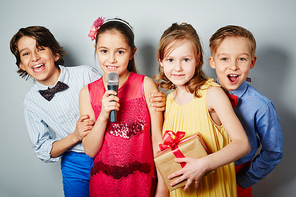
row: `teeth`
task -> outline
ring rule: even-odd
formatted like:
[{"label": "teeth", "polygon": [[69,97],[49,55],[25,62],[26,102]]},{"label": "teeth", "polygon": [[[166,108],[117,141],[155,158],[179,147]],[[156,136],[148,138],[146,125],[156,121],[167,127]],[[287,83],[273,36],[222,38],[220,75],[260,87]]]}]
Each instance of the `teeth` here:
[{"label": "teeth", "polygon": [[237,77],[239,75],[235,75],[234,76],[233,74],[228,76],[232,77]]},{"label": "teeth", "polygon": [[38,64],[40,65],[33,66],[33,68],[37,68],[42,66],[44,64]]},{"label": "teeth", "polygon": [[108,69],[115,69],[116,67],[107,66]]}]

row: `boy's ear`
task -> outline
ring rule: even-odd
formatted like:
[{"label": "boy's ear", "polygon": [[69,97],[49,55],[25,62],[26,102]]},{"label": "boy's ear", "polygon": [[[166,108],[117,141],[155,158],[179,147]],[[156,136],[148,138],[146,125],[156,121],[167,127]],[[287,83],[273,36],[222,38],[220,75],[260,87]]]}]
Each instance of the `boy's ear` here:
[{"label": "boy's ear", "polygon": [[58,53],[54,55],[54,62],[58,61],[60,59],[60,55]]},{"label": "boy's ear", "polygon": [[215,69],[215,67],[216,69],[215,64],[213,56],[210,56],[209,59],[209,63],[211,67],[211,68]]},{"label": "boy's ear", "polygon": [[20,61],[19,65],[18,65],[21,70],[26,71],[24,66]]},{"label": "boy's ear", "polygon": [[255,55],[251,61],[250,69],[254,68],[257,58]]}]

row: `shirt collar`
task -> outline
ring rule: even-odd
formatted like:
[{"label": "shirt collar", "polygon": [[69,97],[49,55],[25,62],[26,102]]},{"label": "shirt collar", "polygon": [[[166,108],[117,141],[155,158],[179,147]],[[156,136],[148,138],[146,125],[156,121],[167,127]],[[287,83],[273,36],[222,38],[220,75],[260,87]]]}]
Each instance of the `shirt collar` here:
[{"label": "shirt collar", "polygon": [[[227,93],[232,94],[238,96],[240,99],[245,92],[246,92],[247,88],[248,85],[246,79],[238,88],[230,92]],[[217,82],[220,86],[218,78],[216,78],[215,80],[216,84]]]}]

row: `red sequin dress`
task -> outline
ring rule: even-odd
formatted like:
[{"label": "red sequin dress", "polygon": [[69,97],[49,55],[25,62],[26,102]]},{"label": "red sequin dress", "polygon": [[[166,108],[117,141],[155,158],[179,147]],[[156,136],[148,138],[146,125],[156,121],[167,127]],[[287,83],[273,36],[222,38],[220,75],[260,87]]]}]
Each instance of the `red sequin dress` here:
[{"label": "red sequin dress", "polygon": [[[98,154],[96,155],[91,173],[90,188],[90,196],[122,196],[126,197],[137,196],[153,196],[155,191],[156,180],[150,131],[150,115],[146,103],[144,93],[143,82],[145,76],[137,74],[131,72],[129,77],[125,83],[118,91],[120,109],[117,113],[117,123],[108,123],[102,147]],[[102,78],[88,85],[91,103],[97,120],[101,110],[101,101],[105,90]]]}]

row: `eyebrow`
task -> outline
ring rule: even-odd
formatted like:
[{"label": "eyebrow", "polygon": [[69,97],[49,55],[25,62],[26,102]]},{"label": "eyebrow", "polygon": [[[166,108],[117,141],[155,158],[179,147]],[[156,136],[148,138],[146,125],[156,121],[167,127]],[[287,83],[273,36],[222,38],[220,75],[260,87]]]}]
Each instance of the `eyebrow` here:
[{"label": "eyebrow", "polygon": [[[217,56],[225,55],[229,55],[229,53],[221,53],[217,54]],[[245,55],[250,56],[250,54],[246,53],[241,53],[238,55]]]},{"label": "eyebrow", "polygon": [[[20,53],[25,50],[30,50],[28,49],[30,48],[26,47],[22,49],[18,52]],[[44,48],[46,47],[42,46],[36,45],[36,47],[37,49]],[[49,48],[49,47],[48,46],[48,48]]]},{"label": "eyebrow", "polygon": [[19,51],[20,54],[24,51],[28,49],[29,48],[24,48]]},{"label": "eyebrow", "polygon": [[[97,49],[110,49],[108,47],[102,46],[98,46]],[[127,50],[129,49],[122,47],[118,47],[120,48],[116,48],[117,50],[121,49],[122,50]]]}]

